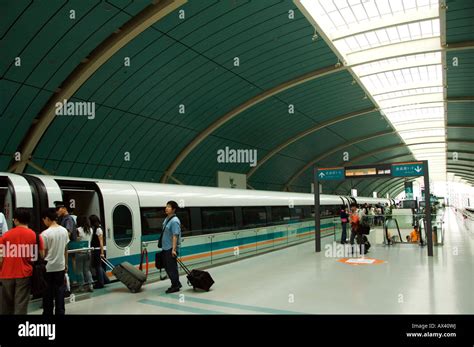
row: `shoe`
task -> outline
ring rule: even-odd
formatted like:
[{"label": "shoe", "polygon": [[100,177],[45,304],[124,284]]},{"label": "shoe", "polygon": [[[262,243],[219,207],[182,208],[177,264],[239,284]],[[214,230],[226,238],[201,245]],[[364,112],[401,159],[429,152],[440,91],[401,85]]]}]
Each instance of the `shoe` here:
[{"label": "shoe", "polygon": [[167,294],[178,292],[180,291],[180,288],[178,287],[170,287],[172,288],[168,288],[166,291],[166,295]]},{"label": "shoe", "polygon": [[95,285],[94,284],[93,289],[100,289],[104,288],[103,284],[102,286],[99,285]]}]

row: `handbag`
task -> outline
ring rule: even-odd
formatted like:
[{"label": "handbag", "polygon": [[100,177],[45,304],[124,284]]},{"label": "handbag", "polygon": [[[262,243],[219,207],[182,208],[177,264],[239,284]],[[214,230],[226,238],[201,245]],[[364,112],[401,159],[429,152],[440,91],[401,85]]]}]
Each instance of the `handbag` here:
[{"label": "handbag", "polygon": [[31,281],[31,292],[34,298],[41,297],[48,286],[45,277],[46,269],[44,261],[40,259],[39,254],[40,247],[39,234],[36,234],[36,243],[38,251],[38,258],[33,264],[33,271]]}]

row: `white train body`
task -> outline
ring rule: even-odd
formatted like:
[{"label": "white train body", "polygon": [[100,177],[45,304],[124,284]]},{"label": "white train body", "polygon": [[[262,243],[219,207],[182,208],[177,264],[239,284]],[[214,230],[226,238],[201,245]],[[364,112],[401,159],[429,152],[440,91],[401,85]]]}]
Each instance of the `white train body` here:
[{"label": "white train body", "polygon": [[[157,240],[160,234],[164,206],[168,200],[175,200],[181,207],[178,214],[184,227],[181,251],[182,258],[189,264],[212,264],[306,241],[314,236],[314,194],[231,189],[95,179],[34,175],[20,175],[0,172],[0,200],[11,228],[11,213],[16,206],[30,208],[34,216],[33,228],[37,231],[42,228],[39,219],[40,210],[54,206],[54,201],[62,200],[69,204],[76,215],[98,215],[101,219],[106,232],[107,257],[115,264],[125,260],[138,265],[142,251],[146,248],[151,260],[157,249]],[[323,194],[320,199],[322,215],[330,217],[343,204],[347,206],[352,202],[374,204],[393,204],[392,200],[381,198],[349,197]],[[322,235],[332,234],[335,227],[333,217],[322,220]]]}]

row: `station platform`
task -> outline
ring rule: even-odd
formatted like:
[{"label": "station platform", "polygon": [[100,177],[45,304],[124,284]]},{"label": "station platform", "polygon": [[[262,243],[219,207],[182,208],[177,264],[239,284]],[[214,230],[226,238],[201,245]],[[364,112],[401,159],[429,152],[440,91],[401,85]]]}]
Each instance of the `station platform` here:
[{"label": "station platform", "polygon": [[[315,254],[313,241],[209,269],[216,283],[210,292],[196,292],[186,284],[185,275],[180,278],[183,285],[181,292],[169,295],[164,292],[169,286],[169,280],[158,281],[146,284],[140,293],[132,294],[120,283],[112,283],[105,288],[77,298],[76,302],[67,302],[66,314],[373,314],[472,314],[474,310],[474,279],[472,275],[474,268],[474,228],[467,227],[461,216],[452,209],[447,209],[445,216],[445,241],[443,246],[434,246],[434,257],[428,257],[426,248],[413,244],[401,244],[390,246],[372,244],[372,248],[362,261],[369,264],[346,263],[339,257],[328,256],[327,248],[333,245],[333,237],[322,238],[322,252]],[[39,307],[29,313],[42,314]]]}]

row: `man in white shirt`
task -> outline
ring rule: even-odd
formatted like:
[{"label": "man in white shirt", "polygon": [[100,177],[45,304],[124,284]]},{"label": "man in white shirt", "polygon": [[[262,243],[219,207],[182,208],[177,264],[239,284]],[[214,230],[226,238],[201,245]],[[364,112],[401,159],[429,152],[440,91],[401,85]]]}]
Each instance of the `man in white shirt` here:
[{"label": "man in white shirt", "polygon": [[8,227],[6,219],[3,213],[1,211],[0,214],[0,236],[8,231]]},{"label": "man in white shirt", "polygon": [[46,272],[45,277],[48,287],[43,297],[43,315],[53,315],[53,309],[56,315],[65,315],[65,304],[64,299],[66,287],[65,284],[65,274],[67,271],[67,264],[68,260],[67,247],[69,240],[68,230],[56,223],[57,214],[54,208],[46,209],[42,214],[43,223],[49,228],[41,233],[44,243],[44,247],[46,254],[45,259],[46,263]]}]

